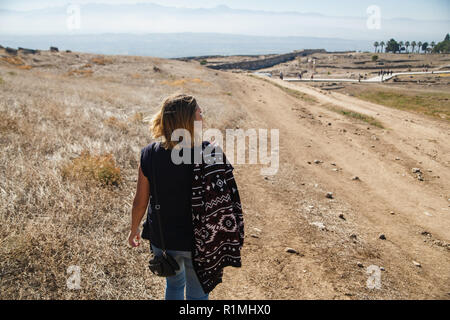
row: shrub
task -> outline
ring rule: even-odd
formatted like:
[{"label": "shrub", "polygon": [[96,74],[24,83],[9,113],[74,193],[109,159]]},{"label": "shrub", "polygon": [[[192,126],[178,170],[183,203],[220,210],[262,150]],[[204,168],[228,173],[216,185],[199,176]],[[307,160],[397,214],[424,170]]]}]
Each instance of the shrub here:
[{"label": "shrub", "polygon": [[114,127],[118,129],[123,132],[127,132],[128,130],[127,124],[124,122],[119,120],[115,117],[111,116],[103,122],[109,126]]},{"label": "shrub", "polygon": [[202,65],[206,65],[208,63],[207,60],[201,60],[200,63]]},{"label": "shrub", "polygon": [[372,61],[375,62],[378,60],[379,56],[377,55],[373,55],[372,57]]},{"label": "shrub", "polygon": [[113,62],[112,60],[104,57],[95,57],[97,58],[92,58],[91,61],[92,63],[100,65],[112,64]]},{"label": "shrub", "polygon": [[348,117],[349,117],[360,120],[375,126],[379,128],[384,128],[382,124],[377,120],[374,118],[370,116],[365,115],[357,112],[355,112],[348,110],[341,109],[341,110],[336,111],[338,112]]},{"label": "shrub", "polygon": [[343,115],[347,117],[359,120],[380,128],[384,129],[384,127],[381,122],[374,118],[370,116],[356,112],[353,111],[348,109],[337,107],[333,105],[331,105],[326,107],[335,112]]},{"label": "shrub", "polygon": [[85,69],[87,70],[71,70],[66,74],[69,76],[74,76],[76,75],[83,76],[87,77],[92,75],[93,73],[93,71],[89,69]]},{"label": "shrub", "polygon": [[9,132],[13,132],[20,133],[20,127],[18,122],[17,119],[10,116],[5,112],[1,111],[0,114],[0,132],[2,135]]},{"label": "shrub", "polygon": [[62,168],[62,174],[63,178],[67,178],[89,182],[98,183],[103,186],[108,186],[110,185],[117,186],[121,184],[122,180],[120,168],[117,167],[113,158],[112,154],[109,153],[100,155],[91,155],[89,151],[83,150],[80,156],[74,159]]},{"label": "shrub", "polygon": [[136,123],[142,123],[144,120],[144,114],[141,112],[136,112],[131,118],[131,122]]},{"label": "shrub", "polygon": [[13,57],[1,57],[0,59],[10,64],[18,66],[19,65],[24,65],[25,63],[20,57],[16,57],[17,56]]},{"label": "shrub", "polygon": [[20,69],[27,70],[33,69],[32,68],[32,66],[28,65],[21,65],[17,67]]},{"label": "shrub", "polygon": [[14,56],[12,57],[0,57],[0,60],[4,61],[20,69],[23,69],[28,70],[32,68],[30,65],[26,65],[25,61],[23,61],[20,57]]}]

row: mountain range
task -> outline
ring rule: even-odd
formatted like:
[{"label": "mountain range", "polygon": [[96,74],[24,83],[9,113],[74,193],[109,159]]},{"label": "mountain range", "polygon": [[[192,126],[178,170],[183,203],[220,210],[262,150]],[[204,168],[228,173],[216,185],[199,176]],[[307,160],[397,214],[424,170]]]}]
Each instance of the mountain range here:
[{"label": "mountain range", "polygon": [[336,17],[323,15],[319,13],[279,12],[235,9],[222,5],[212,8],[187,8],[166,6],[150,3],[122,4],[118,5],[93,3],[74,7],[59,6],[27,11],[0,10],[0,45],[31,47],[41,49],[54,45],[73,50],[111,54],[150,55],[164,57],[179,57],[195,55],[278,53],[306,48],[323,48],[330,51],[361,50],[373,50],[372,44],[376,40],[385,42],[391,38],[399,40],[432,41],[440,40],[450,24],[450,20],[439,20],[433,21],[406,19],[381,19],[381,29],[371,29],[367,27],[367,17]]}]

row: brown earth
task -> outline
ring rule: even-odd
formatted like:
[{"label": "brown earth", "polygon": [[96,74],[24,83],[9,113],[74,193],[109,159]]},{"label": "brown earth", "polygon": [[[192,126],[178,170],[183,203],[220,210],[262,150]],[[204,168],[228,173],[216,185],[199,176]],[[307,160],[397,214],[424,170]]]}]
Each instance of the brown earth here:
[{"label": "brown earth", "polygon": [[[212,299],[450,299],[450,127],[448,122],[359,100],[338,92],[328,92],[303,84],[286,83],[278,79],[268,80],[295,91],[288,92],[254,76],[211,70],[194,61],[187,62],[143,57],[109,56],[104,64],[95,63],[97,55],[43,52],[39,55],[22,57],[29,70],[1,61],[0,106],[1,122],[0,191],[3,195],[0,201],[0,274],[1,298],[159,299],[163,297],[163,280],[153,277],[146,269],[146,246],[133,251],[126,243],[140,149],[150,142],[145,123],[134,121],[141,112],[145,117],[154,114],[161,99],[177,90],[196,95],[204,111],[206,126],[216,128],[279,129],[279,170],[275,176],[261,176],[261,165],[235,164],[235,174],[244,211],[246,238],[242,253],[243,267],[239,269],[226,268],[223,282],[211,294]],[[112,189],[86,186],[78,181],[65,181],[58,169],[84,150],[113,153],[123,176],[123,185]],[[67,266],[79,264],[83,271],[82,289],[76,292],[65,289]],[[331,108],[343,108],[374,117],[384,126],[379,128],[335,112]],[[381,267],[381,289],[369,289],[367,268],[372,265]],[[424,181],[419,181],[412,168],[420,168]],[[299,254],[286,253],[286,247],[294,248]],[[333,199],[326,198],[327,192],[333,192]]]},{"label": "brown earth", "polygon": [[[252,207],[255,203],[265,214],[255,219],[247,214],[247,223],[263,230],[260,239],[249,238],[244,257],[248,257],[247,267],[260,266],[256,271],[249,272],[250,278],[238,278],[239,283],[247,283],[258,274],[254,289],[249,288],[249,292],[257,292],[255,297],[272,298],[279,297],[284,299],[295,296],[303,298],[343,298],[347,297],[366,298],[448,298],[450,262],[449,257],[449,184],[450,148],[446,142],[450,137],[449,124],[362,101],[339,93],[328,93],[302,85],[285,83],[280,80],[271,80],[279,84],[305,93],[317,99],[317,104],[302,103],[265,83],[255,84],[253,89],[239,98],[253,98],[252,102],[246,102],[249,112],[260,118],[266,127],[280,128],[280,173],[272,180],[266,181],[247,171],[242,172],[242,181],[250,181],[262,191],[252,191]],[[372,116],[381,122],[386,130],[353,122],[326,109],[331,105],[341,107]],[[362,262],[365,267],[369,265],[383,266],[386,270],[382,274],[382,289],[371,291],[365,287],[365,268],[357,268],[357,262]],[[419,181],[411,171],[415,166],[426,172],[424,181]],[[241,80],[233,93],[251,83],[247,76],[237,76]],[[282,251],[286,247],[293,247],[306,256],[292,256]],[[321,231],[309,224],[315,221],[323,222],[329,231]],[[325,193],[332,191],[336,199],[325,199]],[[422,268],[415,267],[412,260],[421,262]],[[350,234],[357,234],[357,242],[350,239]],[[388,240],[379,240],[379,234],[385,234]],[[322,164],[314,164],[314,159],[321,159]],[[344,213],[345,221],[338,217],[340,213]],[[351,180],[352,176],[358,176],[360,181]],[[431,237],[422,235],[425,230]],[[259,194],[268,195],[260,199]]]}]

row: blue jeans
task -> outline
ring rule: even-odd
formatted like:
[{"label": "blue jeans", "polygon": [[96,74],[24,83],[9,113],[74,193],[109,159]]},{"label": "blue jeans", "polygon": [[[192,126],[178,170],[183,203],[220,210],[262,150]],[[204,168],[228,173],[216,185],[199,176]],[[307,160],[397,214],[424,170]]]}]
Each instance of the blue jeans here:
[{"label": "blue jeans", "polygon": [[[166,283],[165,300],[184,300],[185,289],[186,287],[186,300],[208,300],[209,295],[204,293],[200,283],[193,267],[191,255],[191,251],[181,251],[167,250],[168,253],[176,260],[180,267],[176,274],[176,275],[166,278]],[[153,252],[156,255],[162,254],[162,250],[152,245]]]}]

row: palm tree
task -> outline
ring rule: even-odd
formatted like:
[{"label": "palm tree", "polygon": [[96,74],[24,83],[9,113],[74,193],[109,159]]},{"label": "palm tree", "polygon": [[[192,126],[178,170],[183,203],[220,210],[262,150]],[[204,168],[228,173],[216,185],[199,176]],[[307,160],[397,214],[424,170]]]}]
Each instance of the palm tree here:
[{"label": "palm tree", "polygon": [[407,54],[408,52],[408,48],[410,47],[410,43],[411,42],[407,41],[405,42],[406,52]]},{"label": "palm tree", "polygon": [[399,42],[399,45],[400,49],[399,47],[400,54],[404,45],[404,42],[402,41]]},{"label": "palm tree", "polygon": [[383,49],[385,45],[385,42],[383,41],[381,41],[379,45],[381,46],[381,52],[383,52]]},{"label": "palm tree", "polygon": [[418,43],[418,52],[419,54],[423,43],[420,41]]},{"label": "palm tree", "polygon": [[432,50],[433,50],[436,45],[435,41],[432,41],[430,45]]},{"label": "palm tree", "polygon": [[373,42],[375,43],[373,44],[375,48],[375,54],[377,52],[377,48],[379,45],[380,44],[376,41],[377,42]]},{"label": "palm tree", "polygon": [[411,44],[412,49],[412,53],[414,53],[414,50],[417,44],[415,41],[412,41]]}]

